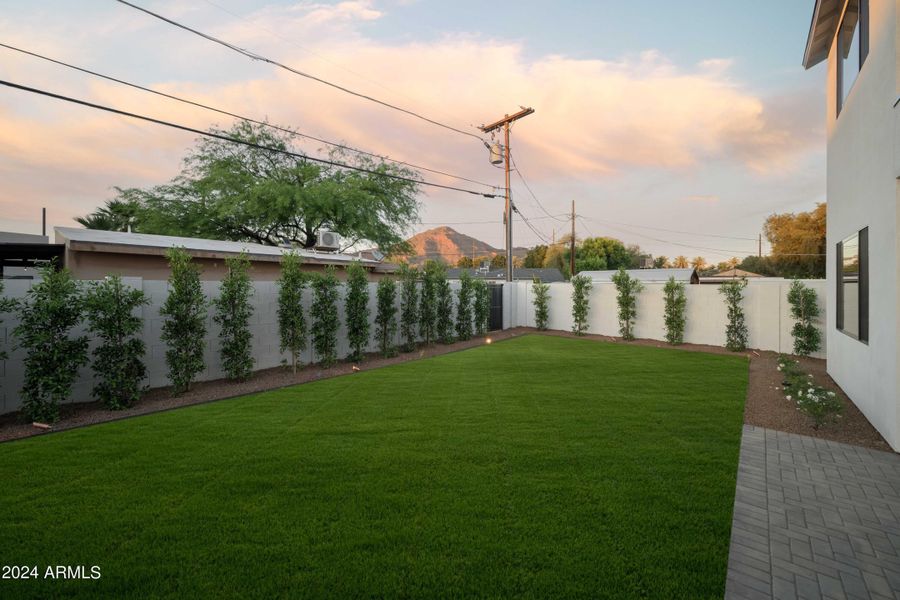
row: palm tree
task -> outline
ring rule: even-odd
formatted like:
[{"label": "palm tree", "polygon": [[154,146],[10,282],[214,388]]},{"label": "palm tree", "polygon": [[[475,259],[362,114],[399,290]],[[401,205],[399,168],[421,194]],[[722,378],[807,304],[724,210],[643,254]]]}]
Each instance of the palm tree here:
[{"label": "palm tree", "polygon": [[130,199],[123,200],[113,199],[107,201],[105,206],[99,208],[89,215],[82,217],[77,217],[75,220],[86,228],[111,231],[127,231],[136,227],[140,206],[137,201]]},{"label": "palm tree", "polygon": [[707,263],[705,259],[701,256],[697,256],[690,262],[691,266],[698,271],[702,271],[706,269]]},{"label": "palm tree", "polygon": [[689,265],[688,259],[685,256],[681,255],[675,258],[672,264],[673,264],[674,268],[687,268]]}]

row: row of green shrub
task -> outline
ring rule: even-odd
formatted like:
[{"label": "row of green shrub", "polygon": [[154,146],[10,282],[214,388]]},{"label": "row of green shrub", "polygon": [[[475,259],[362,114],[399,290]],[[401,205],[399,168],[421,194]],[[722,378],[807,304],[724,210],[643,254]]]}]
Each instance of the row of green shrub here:
[{"label": "row of green shrub", "polygon": [[[791,285],[788,298],[795,323],[792,329],[795,355],[808,355],[819,350],[821,346],[821,333],[815,322],[819,315],[819,310],[816,291],[796,279]],[[720,284],[719,288],[727,307],[727,320],[725,332],[726,348],[732,351],[743,351],[747,349],[748,331],[742,306],[744,288],[748,285],[746,279],[737,279]],[[687,303],[685,284],[670,277],[663,288],[665,337],[668,344],[677,345],[683,343],[686,320],[685,314]],[[637,296],[644,288],[643,284],[621,268],[612,278],[617,294],[618,318],[620,335],[626,340],[634,340],[634,326],[637,316]],[[583,335],[588,331],[589,295],[592,285],[590,277],[578,275],[572,278],[572,331],[577,335]],[[540,330],[546,330],[549,322],[549,285],[535,279],[532,285],[536,327]]]},{"label": "row of green shrub", "polygon": [[[0,312],[16,312],[19,322],[13,331],[18,347],[25,349],[25,378],[21,392],[23,413],[33,421],[53,422],[59,418],[59,405],[69,397],[79,369],[90,361],[95,380],[93,396],[111,410],[131,406],[143,392],[145,344],[140,335],[144,321],[135,312],[149,301],[144,292],[127,286],[118,275],[82,286],[67,269],[58,269],[52,264],[40,269],[40,277],[21,301],[0,298]],[[219,357],[226,376],[233,380],[246,380],[254,369],[250,323],[253,312],[249,259],[243,254],[226,260],[227,271],[216,298],[208,302],[200,284],[200,269],[185,250],[173,247],[167,254],[171,272],[168,295],[160,310],[168,376],[175,394],[185,392],[205,368],[204,358],[206,321],[210,307],[219,327]],[[376,294],[375,339],[383,356],[396,355],[394,339],[399,323],[405,352],[415,350],[418,341],[450,343],[487,332],[490,304],[488,284],[463,273],[456,295],[455,324],[453,294],[442,263],[429,262],[420,270],[404,265],[399,272],[400,307],[397,311],[398,282],[388,277],[379,281]],[[286,253],[278,282],[278,322],[281,352],[287,352],[294,372],[309,340],[320,365],[331,366],[337,359],[339,281],[332,266],[314,275],[303,271],[300,255]],[[369,285],[365,269],[357,262],[348,265],[344,310],[350,361],[361,361],[370,339]],[[98,342],[89,358],[89,335],[73,335],[81,324]],[[313,294],[308,315],[304,313],[303,301],[308,289]]]}]

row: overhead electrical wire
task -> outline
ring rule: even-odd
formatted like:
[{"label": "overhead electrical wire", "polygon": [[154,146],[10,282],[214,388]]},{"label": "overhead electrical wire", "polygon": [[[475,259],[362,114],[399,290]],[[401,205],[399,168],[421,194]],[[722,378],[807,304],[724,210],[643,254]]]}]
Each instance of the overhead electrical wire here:
[{"label": "overhead electrical wire", "polygon": [[561,222],[565,222],[566,220],[554,216],[545,208],[531,188],[518,166],[512,153],[510,151],[510,159],[514,170],[537,205],[545,214]]},{"label": "overhead electrical wire", "polygon": [[425,116],[419,113],[356,91],[287,65],[203,32],[161,15],[148,9],[124,0],[116,0],[120,3],[188,32],[220,45],[253,60],[267,63],[302,77],[309,79],[359,98],[367,100],[387,108],[392,109],[437,126],[484,142],[485,140],[480,136]]},{"label": "overhead electrical wire", "polygon": [[498,195],[426,181],[404,176],[387,173],[321,158],[246,141],[213,132],[206,131],[160,119],[138,114],[91,102],[3,80],[0,80],[0,85],[79,105],[168,127],[253,148],[291,156],[296,158],[370,174],[426,186],[461,192],[488,198],[496,198]]},{"label": "overhead electrical wire", "polygon": [[756,242],[757,238],[742,237],[736,236],[727,236],[718,234],[694,232],[675,230],[656,227],[611,221],[587,217],[583,217],[588,220],[603,224],[617,225],[641,229],[645,229],[687,235],[735,240],[749,241]]},{"label": "overhead electrical wire", "polygon": [[312,140],[337,148],[363,155],[381,159],[412,168],[484,186],[493,189],[500,189],[490,184],[458,175],[392,158],[331,141],[245,116],[195,101],[156,90],[131,82],[56,59],[34,52],[0,42],[1,47],[61,66],[165,98],[234,118],[253,123],[294,136]]},{"label": "overhead electrical wire", "polygon": [[[252,19],[235,12],[220,4],[211,0],[203,0],[209,5],[229,15],[261,30],[267,34],[295,47],[317,58],[381,88],[390,93],[403,97],[408,100],[415,101],[412,97],[407,94],[389,87],[382,82],[353,69],[314,50],[280,34],[276,31],[258,23]],[[462,120],[443,111],[444,115],[458,121]],[[474,128],[475,124],[469,124]]]}]

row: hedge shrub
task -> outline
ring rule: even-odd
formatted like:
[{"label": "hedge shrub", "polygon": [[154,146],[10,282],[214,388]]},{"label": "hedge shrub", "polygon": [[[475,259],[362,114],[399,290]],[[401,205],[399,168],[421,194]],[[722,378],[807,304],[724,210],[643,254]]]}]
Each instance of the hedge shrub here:
[{"label": "hedge shrub", "polygon": [[196,375],[203,371],[207,313],[206,302],[199,279],[200,268],[192,262],[190,255],[182,248],[171,248],[167,253],[171,273],[169,279],[169,293],[160,313],[164,318],[162,333],[162,340],[167,344],[166,359],[169,377],[176,395],[188,390]]},{"label": "hedge shrub", "polygon": [[380,280],[377,287],[377,310],[375,320],[377,337],[380,351],[384,357],[389,357],[396,355],[396,349],[393,340],[397,330],[396,305],[396,284],[393,279],[386,277]]},{"label": "hedge shrub", "polygon": [[533,280],[533,304],[535,311],[535,324],[537,329],[542,331],[547,329],[549,320],[549,284],[543,283],[536,276]]},{"label": "hedge shrub", "polygon": [[617,291],[618,319],[620,328],[619,331],[624,340],[634,340],[634,335],[633,329],[637,313],[636,307],[637,299],[637,294],[644,289],[643,284],[637,279],[630,276],[624,267],[620,267],[618,271],[611,277]]},{"label": "hedge shrub", "polygon": [[93,351],[92,367],[96,383],[93,390],[93,396],[111,410],[119,410],[130,406],[139,400],[146,371],[144,360],[146,349],[144,341],[140,336],[144,320],[134,312],[149,302],[142,290],[126,286],[119,275],[112,275],[102,281],[91,284],[85,298],[85,310],[89,329],[96,337],[98,344]]},{"label": "hedge shrub", "polygon": [[573,286],[572,299],[572,317],[573,321],[572,330],[576,335],[583,336],[589,328],[588,318],[589,304],[589,293],[592,288],[592,282],[589,277],[582,275],[577,275],[571,278],[571,282]]},{"label": "hedge shrub", "polygon": [[726,348],[736,352],[746,350],[748,341],[748,331],[742,306],[743,291],[747,284],[747,280],[742,278],[722,283],[719,288],[720,293],[723,294],[727,308],[726,343]]},{"label": "hedge shrub", "polygon": [[339,328],[338,305],[338,288],[339,284],[333,266],[327,265],[323,272],[315,275],[312,280],[313,298],[311,309],[313,346],[319,362],[325,367],[331,367],[337,360],[337,333]]},{"label": "hedge shrub", "polygon": [[287,351],[290,355],[292,371],[296,373],[301,354],[307,347],[307,326],[303,308],[303,290],[307,282],[307,276],[301,271],[302,261],[297,252],[291,251],[283,255],[281,265],[281,275],[276,284],[278,289],[277,310],[281,352]]},{"label": "hedge shrub", "polygon": [[23,412],[33,421],[54,422],[59,419],[59,404],[68,399],[79,368],[87,362],[88,337],[84,336],[72,336],[72,330],[81,323],[84,309],[84,301],[77,284],[67,269],[57,269],[54,262],[39,269],[39,279],[31,288],[24,299],[18,303],[17,310],[19,322],[14,331],[19,347],[26,349],[25,368],[25,380],[21,392]]},{"label": "hedge shrub", "polygon": [[241,381],[247,379],[252,372],[254,364],[252,349],[252,335],[249,325],[253,310],[250,300],[253,293],[253,287],[249,276],[250,262],[246,254],[242,252],[239,256],[226,258],[227,272],[220,285],[220,295],[213,303],[216,310],[214,319],[220,326],[220,358],[224,371],[229,379]]},{"label": "hedge shrub", "polygon": [[347,269],[347,291],[345,299],[345,318],[350,354],[348,358],[352,361],[361,361],[369,341],[370,328],[368,303],[369,299],[368,277],[365,270],[358,261],[354,261]]},{"label": "hedge shrub", "polygon": [[664,314],[664,318],[666,330],[666,340],[669,344],[676,345],[683,343],[686,320],[685,314],[686,304],[685,283],[676,281],[674,277],[670,277],[663,288],[665,305]]},{"label": "hedge shrub", "polygon": [[815,323],[820,313],[816,291],[808,287],[800,281],[794,280],[787,296],[791,307],[791,315],[796,321],[792,328],[794,354],[806,356],[818,351],[821,347],[821,332]]}]

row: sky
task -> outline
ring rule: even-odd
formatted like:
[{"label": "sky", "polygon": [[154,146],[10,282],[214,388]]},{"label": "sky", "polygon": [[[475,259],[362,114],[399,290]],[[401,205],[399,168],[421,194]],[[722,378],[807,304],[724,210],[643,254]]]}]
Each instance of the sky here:
[{"label": "sky", "polygon": [[[355,0],[331,3],[248,0],[134,1],[153,11],[309,73],[467,131],[529,105],[536,111],[513,126],[511,146],[517,169],[512,178],[513,201],[535,231],[516,218],[513,244],[529,247],[568,233],[571,201],[576,202],[576,236],[613,236],[658,255],[704,256],[710,263],[754,253],[767,214],[810,210],[825,199],[824,68],[807,71],[800,65],[814,1],[761,0],[751,3],[698,0],[687,4],[662,0],[488,3],[469,0]],[[33,2],[0,0],[0,41],[139,84],[330,140],[502,187],[503,171],[490,165],[481,141],[413,118],[240,55],[111,0],[44,0]],[[47,207],[49,226],[68,226],[115,195],[114,187],[143,187],[164,183],[176,175],[195,136],[0,86],[0,230],[40,233],[40,207]],[[130,89],[0,48],[0,79],[182,123],[200,129],[231,124],[225,117]],[[502,200],[422,187],[420,223],[408,234],[445,224],[502,248]],[[480,185],[423,172],[429,181],[490,192]],[[299,151],[321,153],[321,143],[297,142]]]}]

